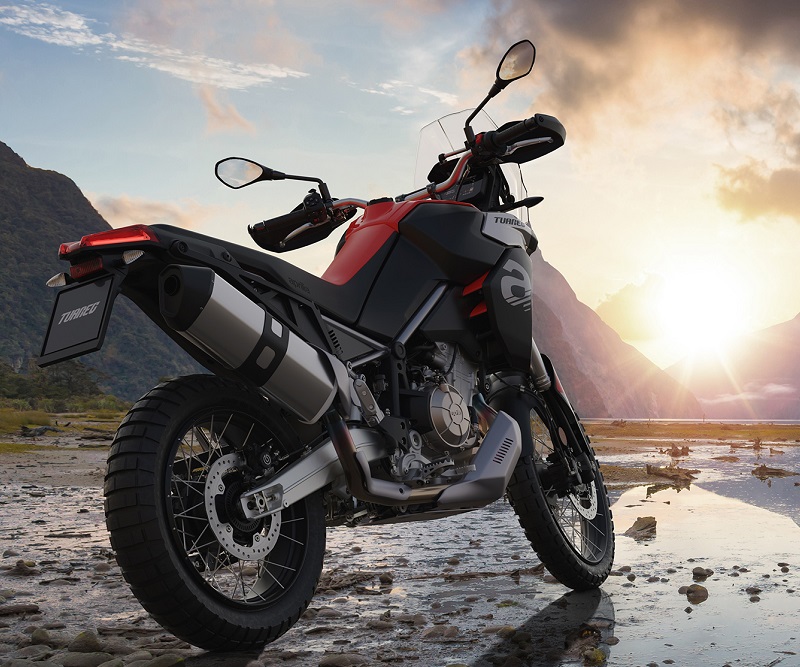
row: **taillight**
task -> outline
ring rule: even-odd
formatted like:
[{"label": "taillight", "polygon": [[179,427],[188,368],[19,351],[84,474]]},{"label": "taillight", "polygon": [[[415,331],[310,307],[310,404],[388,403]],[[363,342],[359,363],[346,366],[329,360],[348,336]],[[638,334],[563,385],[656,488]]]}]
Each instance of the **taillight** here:
[{"label": "taillight", "polygon": [[72,279],[76,280],[99,271],[103,269],[103,262],[101,257],[93,257],[93,258],[70,267],[69,272]]},{"label": "taillight", "polygon": [[153,242],[158,242],[158,238],[152,230],[147,225],[134,225],[93,234],[85,236],[78,242],[64,243],[60,245],[59,254],[61,258],[78,251],[87,248],[130,243]]}]

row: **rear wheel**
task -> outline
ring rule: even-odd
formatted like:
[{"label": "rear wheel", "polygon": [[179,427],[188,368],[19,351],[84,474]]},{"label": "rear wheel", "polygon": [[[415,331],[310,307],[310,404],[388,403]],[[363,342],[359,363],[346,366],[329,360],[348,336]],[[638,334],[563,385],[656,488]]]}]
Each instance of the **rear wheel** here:
[{"label": "rear wheel", "polygon": [[316,493],[275,514],[256,520],[246,518],[237,501],[242,492],[269,479],[300,444],[278,411],[255,392],[213,376],[191,376],[159,385],[136,403],[119,428],[109,456],[105,487],[107,524],[120,567],[138,600],[163,627],[191,644],[211,650],[253,650],[278,637],[298,619],[311,600],[321,571],[326,539],[322,497]]},{"label": "rear wheel", "polygon": [[579,421],[567,402],[552,390],[542,396],[506,387],[497,406],[513,415],[520,425],[523,439],[523,452],[507,489],[508,496],[529,541],[544,565],[563,584],[577,591],[598,587],[606,579],[612,567],[614,551],[613,522],[606,489],[593,451]]}]

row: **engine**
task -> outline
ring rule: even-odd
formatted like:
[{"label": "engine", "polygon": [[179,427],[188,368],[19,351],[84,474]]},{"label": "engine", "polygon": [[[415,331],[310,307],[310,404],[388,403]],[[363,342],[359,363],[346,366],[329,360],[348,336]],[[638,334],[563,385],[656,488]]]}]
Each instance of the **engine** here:
[{"label": "engine", "polygon": [[476,388],[477,366],[465,358],[457,346],[447,343],[436,343],[433,347],[415,355],[409,361],[407,371],[410,390],[403,392],[404,417],[408,417],[411,426],[407,446],[399,449],[392,458],[392,476],[397,479],[427,481],[437,477],[443,479],[465,473],[459,466],[469,455],[470,450],[477,444],[479,432],[474,414],[470,407]]}]

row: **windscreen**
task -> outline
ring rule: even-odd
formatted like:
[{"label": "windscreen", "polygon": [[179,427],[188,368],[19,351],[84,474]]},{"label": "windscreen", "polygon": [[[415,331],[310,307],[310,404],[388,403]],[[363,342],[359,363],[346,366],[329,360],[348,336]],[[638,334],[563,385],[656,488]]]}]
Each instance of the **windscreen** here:
[{"label": "windscreen", "polygon": [[[421,128],[414,182],[414,188],[424,188],[428,183],[427,175],[437,162],[440,154],[464,148],[465,142],[464,125],[466,120],[473,111],[469,109],[445,116]],[[527,194],[519,165],[512,163],[500,165],[508,183],[510,190],[516,201],[526,198]],[[480,111],[470,123],[476,133],[498,129],[497,125],[484,111]],[[524,207],[511,212],[520,218],[528,221],[528,209]]]}]

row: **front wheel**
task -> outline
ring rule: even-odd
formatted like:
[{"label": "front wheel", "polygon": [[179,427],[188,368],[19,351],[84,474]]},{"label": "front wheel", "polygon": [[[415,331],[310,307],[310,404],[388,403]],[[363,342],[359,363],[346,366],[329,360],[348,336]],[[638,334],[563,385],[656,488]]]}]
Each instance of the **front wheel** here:
[{"label": "front wheel", "polygon": [[580,423],[568,403],[551,389],[543,396],[506,387],[497,405],[511,414],[520,424],[523,441],[523,452],[507,489],[508,496],[526,536],[542,562],[561,583],[576,590],[596,588],[605,581],[612,567],[614,552],[613,522],[606,489],[593,451]]},{"label": "front wheel", "polygon": [[313,494],[275,514],[256,520],[246,518],[237,501],[242,492],[275,474],[300,444],[278,410],[246,387],[212,376],[194,376],[163,383],[137,402],[122,423],[110,451],[105,486],[106,521],[121,571],[144,608],[166,629],[193,645],[211,650],[254,650],[277,638],[297,620],[311,600],[321,571],[325,544],[324,510],[320,493]]}]

